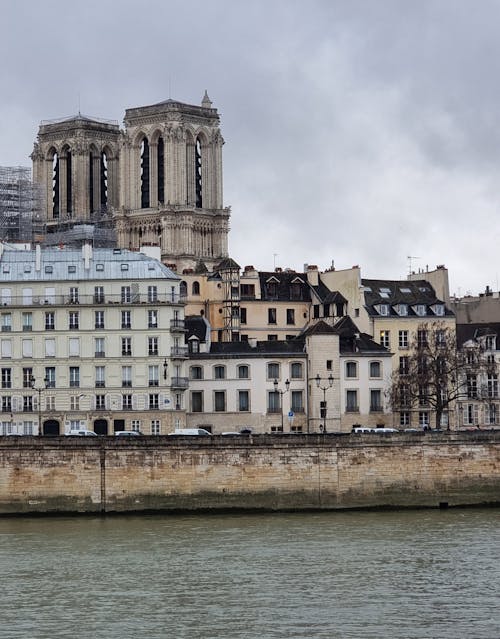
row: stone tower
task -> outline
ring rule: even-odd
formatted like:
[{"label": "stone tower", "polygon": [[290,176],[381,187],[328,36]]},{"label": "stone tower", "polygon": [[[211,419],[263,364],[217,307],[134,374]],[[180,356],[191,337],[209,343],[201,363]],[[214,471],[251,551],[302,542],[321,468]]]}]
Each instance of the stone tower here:
[{"label": "stone tower", "polygon": [[34,180],[44,185],[46,196],[43,214],[48,232],[64,223],[69,227],[87,222],[98,213],[109,213],[112,217],[119,247],[138,250],[143,246],[160,246],[162,261],[176,267],[177,271],[194,268],[201,260],[209,269],[228,256],[229,208],[223,207],[222,164],[222,146],[224,142],[219,129],[220,119],[206,92],[200,106],[190,105],[168,99],[155,105],[126,109],[124,129],[120,130],[117,123],[78,116],[52,122],[42,122],[32,156]]}]

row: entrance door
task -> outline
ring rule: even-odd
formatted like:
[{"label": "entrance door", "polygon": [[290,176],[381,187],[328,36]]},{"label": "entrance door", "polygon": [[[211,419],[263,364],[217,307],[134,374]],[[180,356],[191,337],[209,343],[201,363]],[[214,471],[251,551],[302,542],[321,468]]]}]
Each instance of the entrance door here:
[{"label": "entrance door", "polygon": [[103,419],[99,419],[94,422],[94,432],[99,435],[108,435],[108,424],[107,420]]},{"label": "entrance door", "polygon": [[43,423],[43,434],[47,436],[60,436],[60,423],[56,420],[48,420]]}]

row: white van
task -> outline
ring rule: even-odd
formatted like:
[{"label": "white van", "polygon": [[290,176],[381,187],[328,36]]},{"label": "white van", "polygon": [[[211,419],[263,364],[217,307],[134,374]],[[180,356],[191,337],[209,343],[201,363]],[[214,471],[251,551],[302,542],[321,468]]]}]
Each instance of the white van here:
[{"label": "white van", "polygon": [[97,436],[97,435],[94,431],[86,429],[73,429],[68,432],[64,434],[67,436]]},{"label": "white van", "polygon": [[169,435],[194,436],[211,436],[211,433],[205,429],[201,428],[177,428],[173,433],[169,433]]}]

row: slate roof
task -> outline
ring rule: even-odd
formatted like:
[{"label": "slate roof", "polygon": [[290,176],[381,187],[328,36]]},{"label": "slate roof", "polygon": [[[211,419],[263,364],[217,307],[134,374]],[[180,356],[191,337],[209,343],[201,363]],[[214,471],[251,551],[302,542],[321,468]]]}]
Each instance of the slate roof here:
[{"label": "slate roof", "polygon": [[320,303],[330,304],[333,303],[340,303],[345,304],[347,301],[345,297],[341,293],[337,291],[332,291],[325,285],[320,276],[318,284],[319,285],[311,286]]},{"label": "slate roof", "polygon": [[456,324],[456,330],[457,344],[460,348],[465,342],[490,335],[500,336],[500,322],[498,323],[492,323],[486,324],[482,323],[470,324]]},{"label": "slate roof", "polygon": [[[310,290],[306,275],[302,273],[290,272],[259,272],[260,287],[262,300],[273,301],[311,301],[311,297]],[[300,283],[301,294],[299,299],[291,296],[291,286],[295,283]],[[276,295],[269,295],[267,284],[268,280],[276,283]]]},{"label": "slate roof", "polygon": [[[425,280],[385,280],[364,279],[360,280],[364,289],[365,306],[369,315],[376,316],[381,316],[375,306],[382,304],[388,304],[390,308],[389,316],[400,316],[394,307],[400,304],[406,304],[408,307],[408,316],[418,316],[412,307],[418,304],[427,306],[427,316],[433,316],[434,314],[430,307],[436,304],[440,304],[444,305],[444,302],[436,297],[435,291],[431,284]],[[453,316],[453,312],[445,306],[445,316]]]},{"label": "slate roof", "polygon": [[185,327],[187,331],[185,335],[186,344],[190,337],[197,337],[200,342],[205,342],[207,335],[207,323],[203,316],[197,315],[190,316],[185,316]]},{"label": "slate roof", "polygon": [[[41,249],[41,268],[37,271],[35,267],[36,263],[36,250],[14,250],[6,248],[0,258],[0,282],[9,282],[20,281],[31,282],[108,280],[112,280],[167,279],[177,280],[180,278],[159,261],[143,254],[122,249],[110,249],[104,248],[92,249],[92,255],[89,269],[85,269],[84,260],[82,256],[82,249],[62,248],[53,248]],[[121,266],[126,265],[126,269]]]},{"label": "slate roof", "polygon": [[343,316],[334,326],[328,325],[325,321],[321,320],[311,325],[305,329],[301,335],[304,338],[311,335],[326,335],[330,334],[339,336],[339,345],[341,354],[356,353],[376,353],[380,355],[391,355],[390,351],[373,340],[370,335],[360,332],[357,326],[349,316]]}]

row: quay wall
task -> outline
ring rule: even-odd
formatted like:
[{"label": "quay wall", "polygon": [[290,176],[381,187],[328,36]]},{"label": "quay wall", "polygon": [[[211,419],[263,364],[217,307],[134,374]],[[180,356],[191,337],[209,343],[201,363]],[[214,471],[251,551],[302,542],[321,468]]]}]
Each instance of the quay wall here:
[{"label": "quay wall", "polygon": [[500,432],[402,435],[312,435],[225,437],[47,438],[27,437],[3,437],[0,441],[0,515],[32,513],[103,513],[145,511],[248,510],[310,510],[391,507],[428,507],[491,504],[500,504]]}]

